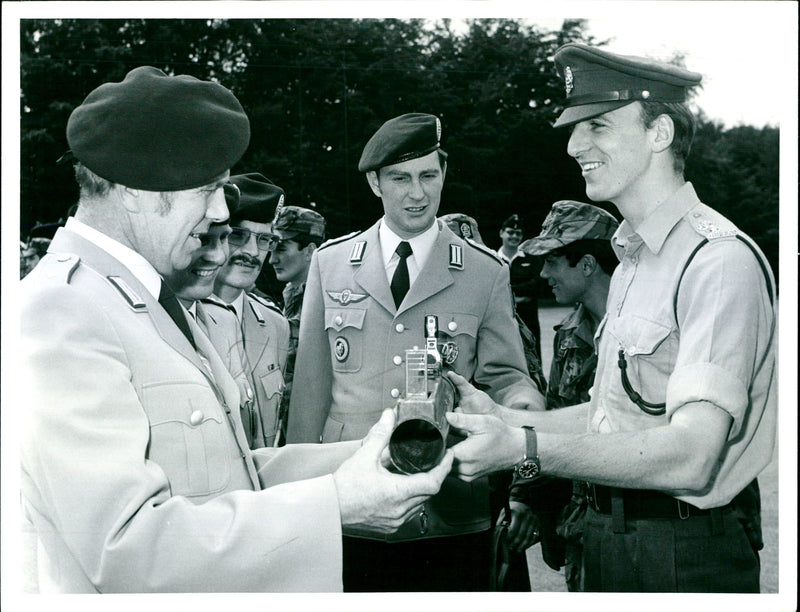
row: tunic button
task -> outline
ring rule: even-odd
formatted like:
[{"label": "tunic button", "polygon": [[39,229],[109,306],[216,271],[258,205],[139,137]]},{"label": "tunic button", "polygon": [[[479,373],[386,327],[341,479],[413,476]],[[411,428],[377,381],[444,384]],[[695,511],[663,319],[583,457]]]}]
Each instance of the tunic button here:
[{"label": "tunic button", "polygon": [[248,399],[252,399],[253,397],[253,393],[249,385],[246,388],[246,392]]},{"label": "tunic button", "polygon": [[402,323],[398,323],[395,327],[397,333],[402,333],[405,329],[404,325]]},{"label": "tunic button", "polygon": [[393,388],[390,392],[391,397],[396,399],[397,398],[399,397],[400,393],[400,392],[397,388]]},{"label": "tunic button", "polygon": [[395,355],[393,358],[393,363],[398,366],[402,364],[402,357],[398,355]]},{"label": "tunic button", "polygon": [[203,412],[199,410],[194,410],[190,416],[190,423],[195,426],[199,425],[203,420],[203,416],[204,418]]},{"label": "tunic button", "polygon": [[632,346],[627,349],[628,356],[629,355],[634,355],[637,349],[635,346]]},{"label": "tunic button", "polygon": [[342,324],[343,320],[341,316],[337,315],[334,320],[335,325],[339,326]]},{"label": "tunic button", "polygon": [[451,332],[456,330],[458,326],[456,322],[454,321],[452,321],[448,323],[448,330],[451,331]]}]

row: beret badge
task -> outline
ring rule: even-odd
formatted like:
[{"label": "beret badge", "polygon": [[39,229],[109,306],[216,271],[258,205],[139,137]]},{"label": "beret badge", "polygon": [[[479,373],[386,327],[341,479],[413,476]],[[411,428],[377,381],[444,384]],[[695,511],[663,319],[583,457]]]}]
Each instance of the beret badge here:
[{"label": "beret badge", "polygon": [[565,69],[565,81],[566,95],[569,95],[573,88],[573,75],[570,67],[568,65]]}]

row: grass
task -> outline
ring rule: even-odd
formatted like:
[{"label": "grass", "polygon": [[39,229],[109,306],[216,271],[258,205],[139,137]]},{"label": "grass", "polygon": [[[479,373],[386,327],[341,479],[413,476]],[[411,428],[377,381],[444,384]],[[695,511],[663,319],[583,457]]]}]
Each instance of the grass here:
[{"label": "grass", "polygon": [[[762,526],[764,547],[760,553],[761,563],[761,593],[778,593],[778,454],[776,448],[773,460],[759,477],[759,483],[762,501]],[[563,571],[554,571],[543,562],[539,544],[528,549],[527,554],[532,590],[542,592],[566,592]],[[556,306],[552,307],[540,307],[539,314],[542,337],[542,356],[545,374],[549,374],[549,369],[552,358],[553,327],[571,310],[566,307]]]}]

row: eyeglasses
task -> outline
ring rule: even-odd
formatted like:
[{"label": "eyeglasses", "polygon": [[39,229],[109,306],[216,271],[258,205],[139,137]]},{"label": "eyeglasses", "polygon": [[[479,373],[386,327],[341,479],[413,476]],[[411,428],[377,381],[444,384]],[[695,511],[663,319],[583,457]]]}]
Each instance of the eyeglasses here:
[{"label": "eyeglasses", "polygon": [[189,235],[197,239],[201,242],[201,248],[206,248],[213,244],[216,245],[217,243],[224,246],[229,242],[232,232],[228,231],[223,231],[219,232],[193,233]]},{"label": "eyeglasses", "polygon": [[269,251],[272,247],[273,242],[276,238],[272,233],[259,233],[249,230],[241,228],[233,228],[228,238],[229,243],[235,247],[239,247],[243,246],[249,242],[251,236],[255,236],[258,250],[265,251]]}]

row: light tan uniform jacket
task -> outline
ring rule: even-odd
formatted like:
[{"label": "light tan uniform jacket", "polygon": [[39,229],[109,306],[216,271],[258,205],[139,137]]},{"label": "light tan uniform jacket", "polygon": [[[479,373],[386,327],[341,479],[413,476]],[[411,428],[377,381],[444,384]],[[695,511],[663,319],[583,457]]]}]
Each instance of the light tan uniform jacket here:
[{"label": "light tan uniform jacket", "polygon": [[[399,308],[395,308],[381,253],[377,223],[363,233],[330,242],[318,249],[312,258],[302,310],[299,345],[293,385],[287,442],[334,442],[361,438],[379,418],[382,410],[395,404],[405,386],[405,349],[425,346],[424,315],[438,316],[440,343],[458,351],[450,366],[460,374],[482,386],[496,402],[509,406],[543,409],[543,398],[527,375],[521,340],[513,314],[508,268],[488,249],[464,241],[441,224],[439,234],[429,257]],[[414,518],[389,539],[400,540],[481,531],[489,528],[488,505],[484,478],[471,484],[448,478],[439,494],[426,504],[426,517]]]},{"label": "light tan uniform jacket", "polygon": [[[257,474],[257,463],[262,466],[275,451],[249,452],[238,415],[239,395],[235,384],[199,327],[189,319],[199,351],[206,356],[206,366],[157,301],[121,263],[93,244],[62,228],[57,234],[47,255],[23,283],[22,319],[23,387],[30,392],[21,444],[21,496],[26,563],[39,582],[28,587],[49,592],[242,591],[341,591],[341,530],[336,491],[331,475],[260,490],[259,475],[271,484],[328,471],[344,458],[334,456],[330,466],[311,468],[321,447],[302,446],[288,453],[314,452],[308,463],[280,452]],[[302,470],[288,475],[270,466]]]}]

